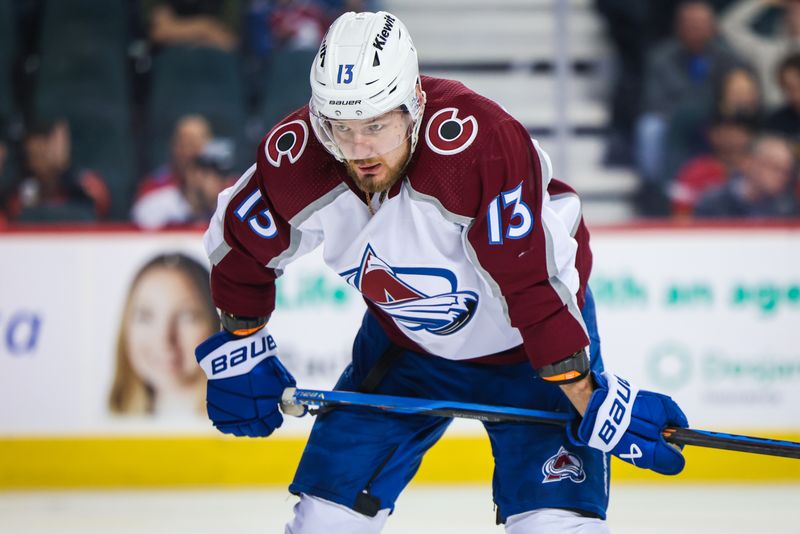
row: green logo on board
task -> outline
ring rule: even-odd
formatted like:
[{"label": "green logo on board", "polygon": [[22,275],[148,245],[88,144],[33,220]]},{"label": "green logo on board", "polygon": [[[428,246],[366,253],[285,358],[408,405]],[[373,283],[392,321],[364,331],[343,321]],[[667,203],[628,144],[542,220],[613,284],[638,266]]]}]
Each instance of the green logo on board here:
[{"label": "green logo on board", "polygon": [[325,306],[337,308],[342,308],[352,303],[359,295],[356,291],[337,279],[319,273],[302,275],[290,291],[279,277],[276,284],[276,309],[293,309]]},{"label": "green logo on board", "polygon": [[692,358],[687,348],[677,343],[670,342],[657,346],[648,360],[646,369],[648,377],[654,384],[667,390],[676,390],[687,384],[691,379],[693,368]]}]

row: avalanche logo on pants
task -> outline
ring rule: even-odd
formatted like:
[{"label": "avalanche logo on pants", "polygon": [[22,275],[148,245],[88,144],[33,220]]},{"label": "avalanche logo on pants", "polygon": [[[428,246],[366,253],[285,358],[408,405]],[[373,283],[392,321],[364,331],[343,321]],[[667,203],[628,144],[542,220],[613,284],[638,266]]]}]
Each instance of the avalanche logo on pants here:
[{"label": "avalanche logo on pants", "polygon": [[457,291],[457,280],[453,272],[445,269],[427,268],[392,267],[376,255],[372,247],[368,243],[359,267],[340,273],[345,280],[397,321],[402,326],[413,331],[423,330],[438,335],[449,335],[461,329],[474,316],[478,302],[478,295],[471,291]]},{"label": "avalanche logo on pants", "polygon": [[586,477],[582,460],[576,455],[568,451],[562,446],[556,454],[548,459],[544,464],[542,468],[542,472],[544,476],[543,483],[557,482],[565,479],[569,479],[576,483],[580,483],[584,481]]}]

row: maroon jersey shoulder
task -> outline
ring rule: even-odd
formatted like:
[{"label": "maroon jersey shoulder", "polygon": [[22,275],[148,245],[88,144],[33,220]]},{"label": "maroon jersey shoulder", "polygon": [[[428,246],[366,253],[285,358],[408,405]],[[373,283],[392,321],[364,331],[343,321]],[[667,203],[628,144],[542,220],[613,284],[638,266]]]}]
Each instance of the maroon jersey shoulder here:
[{"label": "maroon jersey shoulder", "polygon": [[420,130],[416,153],[407,172],[412,187],[418,192],[436,197],[449,212],[472,217],[478,212],[482,186],[481,164],[484,160],[503,156],[495,147],[495,134],[498,128],[513,129],[515,135],[529,139],[524,128],[497,103],[473,91],[459,81],[422,76],[422,87],[426,94],[425,112]]},{"label": "maroon jersey shoulder", "polygon": [[277,212],[287,221],[306,207],[329,192],[342,182],[345,177],[344,168],[318,141],[310,124],[308,107],[304,106],[289,115],[270,130],[260,143],[257,155],[257,170],[262,190],[266,193]]}]

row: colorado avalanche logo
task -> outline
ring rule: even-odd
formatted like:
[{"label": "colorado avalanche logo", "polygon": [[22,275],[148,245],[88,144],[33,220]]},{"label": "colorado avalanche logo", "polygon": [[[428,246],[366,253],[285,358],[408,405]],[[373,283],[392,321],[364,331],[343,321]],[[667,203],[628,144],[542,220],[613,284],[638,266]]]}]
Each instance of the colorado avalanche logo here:
[{"label": "colorado avalanche logo", "polygon": [[569,452],[562,446],[556,454],[548,459],[544,464],[542,468],[542,472],[544,476],[543,483],[557,482],[565,479],[569,479],[576,483],[582,483],[586,478],[582,460],[576,455]]},{"label": "colorado avalanche logo", "polygon": [[[448,335],[457,331],[467,324],[474,315],[478,302],[478,295],[471,291],[457,291],[457,279],[451,271],[445,269],[429,268],[410,268],[392,267],[376,255],[372,248],[368,243],[359,267],[340,274],[345,280],[397,321],[402,326],[412,331],[424,330],[436,335]],[[436,288],[435,292],[419,290],[415,285]]]},{"label": "colorado avalanche logo", "polygon": [[302,154],[306,146],[308,138],[308,130],[306,124],[300,120],[296,120],[291,122],[284,124],[274,130],[269,136],[265,144],[265,154],[269,162],[276,167],[280,167],[283,157],[286,156],[291,164],[295,163]]},{"label": "colorado avalanche logo", "polygon": [[451,155],[461,152],[470,146],[476,137],[478,130],[478,124],[474,116],[469,116],[464,119],[458,118],[458,108],[444,108],[433,115],[428,122],[425,135],[427,144],[434,152],[444,155]]}]

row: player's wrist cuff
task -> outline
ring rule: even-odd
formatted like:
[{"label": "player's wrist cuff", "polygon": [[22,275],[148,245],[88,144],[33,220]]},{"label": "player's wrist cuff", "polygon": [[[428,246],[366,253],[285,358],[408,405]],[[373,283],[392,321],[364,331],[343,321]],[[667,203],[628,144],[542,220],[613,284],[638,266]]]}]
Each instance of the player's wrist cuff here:
[{"label": "player's wrist cuff", "polygon": [[222,327],[227,331],[234,335],[242,337],[250,335],[256,332],[265,326],[268,318],[266,317],[248,317],[238,316],[220,310],[220,319]]},{"label": "player's wrist cuff", "polygon": [[539,376],[544,380],[551,383],[560,385],[573,383],[581,380],[587,376],[590,372],[590,362],[589,357],[585,349],[583,349],[566,358],[551,364],[549,364],[538,369]]}]

